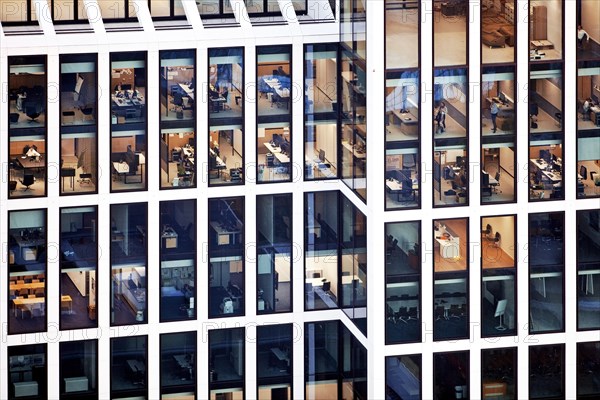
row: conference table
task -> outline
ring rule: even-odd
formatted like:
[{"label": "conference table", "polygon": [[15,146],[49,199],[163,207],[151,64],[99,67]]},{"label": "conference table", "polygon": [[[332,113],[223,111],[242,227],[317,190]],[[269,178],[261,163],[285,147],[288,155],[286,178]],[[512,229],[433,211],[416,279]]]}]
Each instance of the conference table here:
[{"label": "conference table", "polygon": [[69,313],[70,314],[74,313],[72,307],[73,301],[70,295],[61,295],[61,309],[66,308],[64,309],[68,309]]},{"label": "conference table", "polygon": [[32,312],[36,305],[44,304],[46,299],[43,297],[29,297],[27,298],[17,298],[13,299],[15,318],[17,315],[17,310],[21,309],[21,318],[23,319],[25,309],[29,310],[32,316]]},{"label": "conference table", "polygon": [[[400,201],[400,196],[403,190],[402,186],[402,182],[399,181],[395,179],[387,179],[386,182],[386,186],[388,190],[392,193],[396,193],[397,195],[397,201]],[[415,195],[415,194],[419,189],[418,179],[411,179],[412,185],[411,189],[413,193],[413,200]]]}]

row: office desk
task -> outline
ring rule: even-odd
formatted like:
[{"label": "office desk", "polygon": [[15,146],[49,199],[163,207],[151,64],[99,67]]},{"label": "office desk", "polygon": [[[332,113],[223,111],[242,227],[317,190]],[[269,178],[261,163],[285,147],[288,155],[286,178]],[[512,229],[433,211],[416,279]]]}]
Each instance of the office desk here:
[{"label": "office desk", "polygon": [[15,318],[17,315],[17,310],[21,308],[21,318],[23,318],[23,312],[25,308],[32,314],[31,312],[36,305],[45,303],[45,297],[35,297],[33,298],[25,298],[19,299],[17,298],[13,299]]},{"label": "office desk", "polygon": [[217,97],[209,97],[209,100],[211,104],[211,112],[219,113],[222,108],[224,103],[227,101],[224,97],[221,96]]},{"label": "office desk", "polygon": [[266,84],[273,90],[281,97],[285,98],[286,97],[290,97],[290,89],[285,87],[282,87],[281,83],[277,78],[273,77],[269,79],[263,78],[264,83]]},{"label": "office desk", "polygon": [[185,93],[190,99],[194,100],[194,89],[190,88],[190,85],[179,83],[178,85]]},{"label": "office desk", "polygon": [[29,290],[31,294],[32,289],[34,291],[37,289],[44,289],[45,287],[45,283],[43,282],[37,282],[33,283],[11,284],[9,286],[9,290],[14,291],[25,289]]},{"label": "office desk", "polygon": [[161,235],[161,239],[162,247],[165,248],[177,248],[178,246],[178,235],[176,231],[171,227],[166,227],[168,228],[164,229]]},{"label": "office desk", "polygon": [[562,176],[559,172],[542,171],[543,176],[544,175],[554,184],[561,182],[562,182]]},{"label": "office desk", "polygon": [[277,159],[281,164],[285,164],[290,162],[290,158],[289,156],[282,153],[280,147],[276,147],[272,145],[268,142],[267,141],[264,145]]},{"label": "office desk", "polygon": [[488,110],[492,103],[496,104],[498,108],[498,112],[497,116],[499,117],[510,116],[514,115],[515,110],[513,105],[507,102],[503,102],[497,97],[494,97],[490,98],[485,98],[488,103]]},{"label": "office desk", "polygon": [[219,222],[215,221],[211,221],[210,224],[212,228],[216,231],[217,237],[217,245],[224,245],[235,244],[239,242],[239,237],[242,233],[237,225],[235,229],[231,229],[222,226]]},{"label": "office desk", "polygon": [[70,295],[61,295],[61,311],[63,308],[68,309],[69,314],[72,314],[72,303],[73,303],[72,299]]},{"label": "office desk", "polygon": [[111,97],[112,101],[112,111],[116,113],[116,114],[120,116],[124,116],[127,114],[127,110],[140,110],[145,104],[143,99],[130,99],[118,97],[113,94]]},{"label": "office desk", "polygon": [[334,178],[338,176],[333,172],[331,168],[327,167],[319,158],[312,159],[305,157],[306,164],[310,169],[308,174],[308,178]]},{"label": "office desk", "polygon": [[29,169],[39,169],[45,167],[45,159],[42,155],[35,157],[31,157],[24,155],[15,158],[19,164],[24,170]]},{"label": "office desk", "polygon": [[444,239],[440,237],[435,238],[436,242],[440,245],[440,257],[447,259],[460,257],[460,253],[459,238],[451,235],[448,239]]},{"label": "office desk", "polygon": [[590,116],[591,120],[596,126],[600,126],[600,106],[594,106],[590,108]]},{"label": "office desk", "polygon": [[[401,201],[400,196],[403,190],[401,182],[395,179],[386,179],[386,185],[387,189],[392,193],[397,193],[397,201]],[[418,179],[411,179],[412,185],[411,189],[413,193],[413,200],[415,197],[416,193],[419,189]]]},{"label": "office desk", "polygon": [[76,169],[74,168],[61,168],[60,175],[61,175],[62,185],[62,189],[64,192],[64,178],[66,177],[70,178],[70,186],[74,192],[75,189],[74,184],[76,173]]},{"label": "office desk", "polygon": [[31,239],[26,240],[18,236],[13,236],[19,247],[23,260],[28,261],[35,261],[37,257],[37,247],[40,246],[46,245],[45,238]]},{"label": "office desk", "polygon": [[343,141],[342,144],[345,149],[352,153],[355,158],[362,159],[366,159],[366,152],[359,152],[355,149],[353,145],[350,145],[347,141]]},{"label": "office desk", "polygon": [[418,134],[419,121],[417,117],[413,115],[409,112],[403,113],[397,110],[392,110],[391,113],[396,118],[392,118],[394,122],[399,122],[392,125],[399,125],[402,133],[413,136],[419,135]]}]

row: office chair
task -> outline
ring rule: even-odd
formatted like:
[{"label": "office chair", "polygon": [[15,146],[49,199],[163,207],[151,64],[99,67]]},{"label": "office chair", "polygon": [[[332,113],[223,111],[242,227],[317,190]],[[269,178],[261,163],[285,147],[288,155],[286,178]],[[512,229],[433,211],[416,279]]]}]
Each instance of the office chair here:
[{"label": "office chair", "polygon": [[31,185],[33,185],[35,181],[35,179],[34,175],[30,174],[24,175],[24,178],[21,180],[19,181],[26,187],[25,191],[29,190]]},{"label": "office chair", "polygon": [[418,320],[418,308],[416,307],[409,307],[408,310],[408,321],[413,320]]},{"label": "office chair", "polygon": [[398,312],[395,313],[395,317],[396,321],[400,321],[406,323],[408,323],[409,314],[406,308],[404,307],[400,307]]},{"label": "office chair", "polygon": [[495,238],[491,239],[493,243],[494,247],[500,247],[501,235],[499,232],[496,232],[494,237]]},{"label": "office chair", "polygon": [[446,319],[448,318],[444,316],[445,310],[444,306],[436,306],[434,310],[435,321],[437,321],[441,319]]},{"label": "office chair", "polygon": [[34,103],[33,105],[27,105],[25,109],[26,116],[30,118],[30,123],[35,121],[41,114],[37,109],[37,107]]},{"label": "office chair", "polygon": [[93,120],[93,110],[95,110],[91,107],[87,107],[85,108],[81,108],[81,112],[82,112],[84,116],[84,120],[88,117],[92,117],[91,120]]},{"label": "office chair", "polygon": [[329,295],[329,293],[331,289],[331,282],[329,281],[325,281],[322,286],[322,290],[327,294]]},{"label": "office chair", "polygon": [[502,193],[502,191],[498,189],[500,185],[500,172],[496,172],[495,176],[495,180],[498,182],[491,185],[493,189],[494,193]]},{"label": "office chair", "polygon": [[78,182],[81,184],[91,184],[92,182],[92,174],[90,173],[83,173],[79,174],[79,178],[80,178]]},{"label": "office chair", "polygon": [[11,195],[16,189],[17,183],[17,181],[11,180],[10,180],[9,183],[9,191]]}]

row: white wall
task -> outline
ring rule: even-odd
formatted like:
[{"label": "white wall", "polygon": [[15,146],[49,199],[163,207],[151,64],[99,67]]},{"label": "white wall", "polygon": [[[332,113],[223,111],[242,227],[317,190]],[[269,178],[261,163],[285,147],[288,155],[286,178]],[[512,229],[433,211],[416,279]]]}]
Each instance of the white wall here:
[{"label": "white wall", "polygon": [[502,217],[482,218],[482,229],[489,224],[491,225],[494,232],[492,233],[499,232],[501,236],[500,248],[510,257],[514,259],[515,245],[514,218],[511,216]]},{"label": "white wall", "polygon": [[[531,1],[530,6],[546,6],[547,10],[547,39],[553,43],[555,50],[561,53],[562,51],[562,31],[561,27],[562,15],[562,0],[546,0],[542,1],[539,0],[535,1]],[[575,7],[574,1],[566,0],[568,2],[567,7],[571,6]],[[598,0],[591,0],[594,1]]]},{"label": "white wall", "polygon": [[561,89],[553,83],[548,79],[542,79],[536,81],[536,92],[550,103],[555,107],[560,110],[562,109],[561,98]]},{"label": "white wall", "polygon": [[84,271],[76,271],[72,272],[67,272],[67,275],[76,287],[82,296],[86,296],[86,272]]},{"label": "white wall", "polygon": [[581,22],[583,29],[587,31],[593,41],[600,43],[600,1],[596,0],[581,0]]}]

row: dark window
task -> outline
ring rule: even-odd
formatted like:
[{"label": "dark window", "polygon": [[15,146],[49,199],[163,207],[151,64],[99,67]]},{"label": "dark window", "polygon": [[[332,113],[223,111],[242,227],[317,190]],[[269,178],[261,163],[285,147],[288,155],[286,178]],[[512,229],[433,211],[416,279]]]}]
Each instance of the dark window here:
[{"label": "dark window", "polygon": [[74,399],[90,400],[98,398],[98,355],[97,350],[98,344],[98,340],[83,340],[79,341],[60,342],[60,388],[61,398],[68,399]]},{"label": "dark window", "polygon": [[13,346],[7,347],[8,371],[8,391],[8,399],[27,398],[47,398],[48,393],[47,358],[47,344],[29,344],[31,345]]},{"label": "dark window", "polygon": [[235,400],[242,400],[244,396],[245,368],[245,328],[234,328],[232,329],[221,329],[209,331],[209,386],[210,398],[213,400],[224,398]]},{"label": "dark window", "polygon": [[482,398],[489,397],[510,398],[517,399],[517,347],[512,348],[488,349],[482,349],[481,358],[481,374]]},{"label": "dark window", "polygon": [[577,343],[577,399],[592,399],[600,396],[600,342],[587,342],[585,343]]},{"label": "dark window", "polygon": [[186,397],[195,398],[197,377],[197,348],[196,344],[197,340],[197,331],[179,333],[163,334],[160,337],[160,365],[161,395],[171,398],[188,398]]},{"label": "dark window", "polygon": [[391,393],[401,399],[421,398],[421,354],[410,355],[386,357],[386,393]]},{"label": "dark window", "polygon": [[292,400],[292,383],[293,361],[292,354],[293,336],[294,332],[292,323],[283,325],[265,325],[257,327],[257,345],[258,399],[263,400],[269,400],[273,399],[288,400]]},{"label": "dark window", "polygon": [[529,346],[529,399],[563,399],[565,395],[565,386],[564,375],[565,371],[564,348],[564,344],[556,344],[558,345]]},{"label": "dark window", "polygon": [[470,398],[469,387],[469,351],[462,351],[460,352],[436,353],[433,356],[433,396],[434,400],[451,399],[466,399]]},{"label": "dark window", "polygon": [[599,269],[600,265],[600,211],[596,210],[578,210],[577,215],[577,316],[577,326],[578,330],[600,329],[600,289],[600,273]]},{"label": "dark window", "polygon": [[124,399],[138,396],[147,397],[148,389],[148,354],[147,349],[148,343],[147,336],[133,336],[125,337],[111,338],[110,357],[110,390],[112,399]]}]

